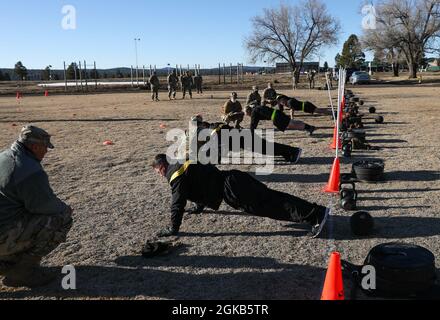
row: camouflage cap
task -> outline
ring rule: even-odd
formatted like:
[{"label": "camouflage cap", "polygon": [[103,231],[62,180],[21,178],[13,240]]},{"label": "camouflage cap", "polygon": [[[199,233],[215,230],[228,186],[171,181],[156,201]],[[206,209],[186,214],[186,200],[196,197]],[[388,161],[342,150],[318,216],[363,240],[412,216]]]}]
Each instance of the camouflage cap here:
[{"label": "camouflage cap", "polygon": [[50,141],[51,136],[44,130],[40,128],[30,125],[29,125],[22,128],[18,141],[22,143],[44,144],[45,145],[50,149],[54,148],[53,144]]}]

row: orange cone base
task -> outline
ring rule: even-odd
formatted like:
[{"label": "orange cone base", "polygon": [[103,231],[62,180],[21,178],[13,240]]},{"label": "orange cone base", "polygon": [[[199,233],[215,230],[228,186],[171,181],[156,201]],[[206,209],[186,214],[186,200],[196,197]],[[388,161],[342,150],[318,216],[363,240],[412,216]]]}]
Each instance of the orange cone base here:
[{"label": "orange cone base", "polygon": [[333,165],[329,181],[327,185],[324,189],[324,192],[329,193],[339,193],[340,183],[340,162],[339,158],[336,158]]},{"label": "orange cone base", "polygon": [[331,255],[328,269],[321,298],[321,300],[328,301],[336,301],[345,300],[345,296],[343,282],[341,261],[340,254],[336,252]]}]

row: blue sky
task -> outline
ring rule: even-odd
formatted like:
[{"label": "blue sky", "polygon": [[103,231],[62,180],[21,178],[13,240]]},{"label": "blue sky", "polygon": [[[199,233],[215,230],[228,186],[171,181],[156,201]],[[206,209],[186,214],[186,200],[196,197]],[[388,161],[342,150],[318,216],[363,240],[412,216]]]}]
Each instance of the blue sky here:
[{"label": "blue sky", "polygon": [[[205,67],[214,67],[219,63],[242,62],[248,65],[248,58],[242,42],[251,30],[251,17],[262,13],[262,9],[279,5],[280,0],[170,0],[166,1],[150,0],[70,0],[66,1],[52,0],[0,0],[1,17],[0,22],[1,41],[0,56],[0,68],[11,68],[20,59],[27,68],[43,68],[50,64],[55,68],[62,68],[63,61],[69,62],[82,60],[97,61],[98,68],[108,68],[135,65],[135,45],[134,38],[141,38],[138,48],[139,65],[155,64],[159,67],[178,64],[184,65],[197,63]],[[341,50],[344,41],[353,33],[360,34],[362,18],[360,14],[361,0],[325,0],[330,12],[341,21],[342,31],[339,44],[331,48],[325,48],[322,52],[321,65],[327,60],[332,67],[335,55]],[[63,30],[61,23],[63,19],[62,9],[64,5],[72,5],[76,8],[77,24],[76,30]],[[284,3],[296,3],[298,0],[291,0]]]}]

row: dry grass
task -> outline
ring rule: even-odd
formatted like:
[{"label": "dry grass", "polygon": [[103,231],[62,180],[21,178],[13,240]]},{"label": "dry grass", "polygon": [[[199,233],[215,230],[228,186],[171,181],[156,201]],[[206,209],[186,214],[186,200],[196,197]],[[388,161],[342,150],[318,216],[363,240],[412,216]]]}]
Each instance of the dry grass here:
[{"label": "dry grass", "polygon": [[[59,283],[34,291],[0,288],[0,298],[155,299],[318,299],[330,251],[339,250],[345,259],[360,264],[373,246],[385,242],[398,241],[415,243],[427,247],[439,256],[440,229],[439,132],[439,88],[421,87],[397,87],[392,88],[356,88],[356,92],[366,100],[366,109],[373,104],[386,119],[385,125],[368,124],[368,138],[372,144],[381,147],[381,151],[357,152],[352,160],[343,159],[343,172],[350,172],[350,163],[362,158],[383,158],[386,162],[387,182],[378,184],[359,184],[360,208],[368,211],[376,218],[376,229],[373,237],[359,238],[352,235],[349,226],[349,213],[336,209],[327,239],[311,240],[299,229],[286,223],[246,216],[223,205],[218,213],[210,212],[202,215],[184,218],[181,240],[185,248],[166,257],[152,260],[139,259],[139,250],[146,239],[169,222],[170,188],[147,167],[147,162],[157,153],[165,151],[169,144],[159,124],[166,124],[168,128],[185,128],[190,115],[202,113],[207,121],[218,121],[220,109],[229,92],[209,92],[192,100],[168,102],[161,93],[162,103],[152,103],[145,93],[88,95],[83,96],[26,97],[18,104],[14,97],[0,98],[0,148],[5,149],[16,139],[20,126],[32,122],[54,134],[53,141],[56,146],[44,162],[54,190],[75,209],[75,222],[67,241],[44,261],[49,266],[76,265],[78,274],[78,290],[68,292],[61,290]],[[313,138],[299,132],[276,133],[276,140],[305,149],[305,158],[297,167],[279,161],[273,175],[262,179],[271,187],[326,205],[335,204],[337,199],[321,192],[328,178],[334,154],[329,148],[333,127],[329,117],[299,116],[303,120],[321,128]],[[327,92],[300,90],[296,97],[310,100],[322,106],[328,105]],[[251,172],[255,166],[241,165],[232,167]],[[111,147],[103,147],[102,142],[108,139],[116,143]],[[240,91],[242,99],[247,92]]]}]

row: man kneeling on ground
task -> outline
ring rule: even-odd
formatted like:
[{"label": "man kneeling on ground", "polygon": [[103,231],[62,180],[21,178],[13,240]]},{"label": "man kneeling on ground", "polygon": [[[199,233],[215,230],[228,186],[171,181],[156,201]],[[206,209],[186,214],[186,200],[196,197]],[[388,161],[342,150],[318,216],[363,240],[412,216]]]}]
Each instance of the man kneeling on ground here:
[{"label": "man kneeling on ground", "polygon": [[238,100],[238,96],[236,92],[232,92],[229,100],[227,101],[223,107],[223,114],[222,121],[226,123],[228,126],[231,122],[235,123],[235,128],[237,129],[241,129],[240,125],[242,121],[243,123],[244,117],[244,113],[242,107],[242,106]]},{"label": "man kneeling on ground", "polygon": [[73,210],[55,195],[49,184],[48,177],[40,164],[49,149],[54,148],[50,140],[50,135],[42,129],[32,126],[26,126],[22,130],[18,140],[10,148],[0,154],[0,275],[4,276],[3,285],[10,287],[36,287],[45,285],[52,281],[56,276],[41,268],[40,263],[42,258],[54,250],[62,243],[66,241],[66,237],[72,225],[72,216]]},{"label": "man kneeling on ground", "polygon": [[212,165],[204,165],[188,161],[184,164],[170,164],[166,155],[160,154],[155,157],[152,166],[156,172],[167,179],[172,189],[171,226],[157,234],[160,237],[165,237],[178,235],[182,221],[187,201],[196,202],[197,208],[191,212],[197,214],[202,213],[205,207],[212,209],[217,211],[223,201],[233,208],[255,216],[271,218],[275,220],[299,223],[308,223],[311,227],[311,236],[315,238],[319,236],[325,225],[330,213],[330,209],[306,201],[288,194],[272,190],[248,174],[237,170],[229,171],[221,171]]}]

